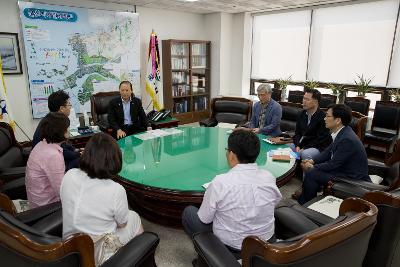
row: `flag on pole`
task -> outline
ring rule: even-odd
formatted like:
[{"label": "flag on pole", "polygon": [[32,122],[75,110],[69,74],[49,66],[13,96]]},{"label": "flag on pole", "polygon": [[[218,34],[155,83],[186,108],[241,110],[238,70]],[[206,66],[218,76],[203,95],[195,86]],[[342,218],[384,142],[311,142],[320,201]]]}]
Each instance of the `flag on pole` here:
[{"label": "flag on pole", "polygon": [[158,94],[160,87],[160,59],[159,55],[158,42],[156,34],[153,29],[150,38],[148,54],[148,60],[146,80],[146,91],[149,95],[153,104],[153,108],[159,111],[160,107],[158,100]]},{"label": "flag on pole", "polygon": [[8,123],[15,131],[15,123],[13,119],[12,113],[10,109],[9,102],[6,89],[5,82],[2,69],[2,60],[0,55],[0,109],[1,107],[0,114],[0,121]]}]

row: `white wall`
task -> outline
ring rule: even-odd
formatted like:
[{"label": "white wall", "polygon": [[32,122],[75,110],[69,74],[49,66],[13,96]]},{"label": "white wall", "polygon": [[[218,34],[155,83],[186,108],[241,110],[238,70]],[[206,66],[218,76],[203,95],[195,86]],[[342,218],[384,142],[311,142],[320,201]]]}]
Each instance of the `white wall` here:
[{"label": "white wall", "polygon": [[[147,53],[149,38],[152,29],[154,29],[158,35],[160,44],[160,55],[162,50],[161,40],[166,39],[180,39],[209,40],[213,33],[208,31],[208,29],[215,29],[217,25],[212,22],[205,23],[205,15],[146,8],[142,7],[137,7],[137,11],[140,15],[141,47],[141,79],[142,95],[144,95],[145,82],[144,80],[147,63]],[[29,137],[32,137],[37,125],[38,120],[32,118],[31,105],[28,87],[27,69],[25,64],[24,53],[21,51],[23,66],[23,75],[5,75],[5,81],[7,90],[16,122],[25,130]],[[0,0],[0,17],[3,18],[0,24],[0,32],[12,32],[19,33],[20,41],[22,47],[19,14],[19,10],[17,4],[17,0]],[[111,10],[126,11],[134,11],[134,6],[106,3],[101,3],[93,1],[65,0],[39,0],[36,2],[64,5]],[[27,140],[18,128],[16,135],[18,140]],[[218,73],[213,72],[213,79],[218,80]],[[162,93],[160,93],[160,99],[162,102]]]}]

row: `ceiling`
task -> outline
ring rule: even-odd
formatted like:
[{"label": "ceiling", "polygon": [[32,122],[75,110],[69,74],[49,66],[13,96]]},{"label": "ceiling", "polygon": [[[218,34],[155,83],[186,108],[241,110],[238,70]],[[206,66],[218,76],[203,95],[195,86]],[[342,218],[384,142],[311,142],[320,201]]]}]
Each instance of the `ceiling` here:
[{"label": "ceiling", "polygon": [[301,7],[342,2],[348,2],[352,0],[231,0],[199,0],[195,2],[188,2],[184,0],[95,0],[95,1],[124,4],[142,6],[151,8],[166,9],[178,11],[197,13],[204,14],[216,12],[234,13],[249,12],[255,12],[277,10],[290,8]]}]

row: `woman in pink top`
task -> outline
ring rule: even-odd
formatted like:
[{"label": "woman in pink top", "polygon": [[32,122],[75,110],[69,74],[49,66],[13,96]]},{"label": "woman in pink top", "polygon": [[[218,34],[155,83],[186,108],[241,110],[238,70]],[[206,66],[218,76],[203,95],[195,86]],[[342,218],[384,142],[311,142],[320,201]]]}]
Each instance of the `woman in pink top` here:
[{"label": "woman in pink top", "polygon": [[59,112],[49,112],[41,122],[41,141],[36,145],[30,154],[27,164],[25,182],[28,200],[30,208],[34,208],[58,201],[60,201],[60,186],[65,170],[65,165],[63,155],[63,150],[60,144],[66,140],[67,133],[70,122],[68,118],[63,114]]}]

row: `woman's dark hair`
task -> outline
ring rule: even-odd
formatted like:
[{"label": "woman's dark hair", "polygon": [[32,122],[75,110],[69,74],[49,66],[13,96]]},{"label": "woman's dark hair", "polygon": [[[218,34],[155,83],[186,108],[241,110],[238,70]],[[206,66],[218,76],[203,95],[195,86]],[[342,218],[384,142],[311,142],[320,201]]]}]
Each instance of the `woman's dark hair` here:
[{"label": "woman's dark hair", "polygon": [[239,162],[244,164],[249,163],[254,163],[259,155],[260,149],[260,143],[259,139],[256,134],[250,131],[242,130],[236,130],[231,133],[228,139],[228,150],[234,152],[237,157]]},{"label": "woman's dark hair", "polygon": [[60,90],[51,94],[48,98],[48,107],[50,111],[51,112],[55,112],[59,111],[61,106],[66,106],[68,101],[70,98],[68,94],[62,90]]},{"label": "woman's dark hair", "polygon": [[41,139],[46,139],[47,143],[58,143],[62,142],[66,140],[65,134],[68,129],[70,122],[69,118],[60,112],[49,112],[43,119],[40,123],[40,131]]},{"label": "woman's dark hair", "polygon": [[103,133],[98,133],[91,137],[86,145],[83,153],[80,160],[80,169],[87,173],[89,177],[94,178],[104,179],[108,179],[117,174],[121,171],[122,167],[122,154],[120,149],[114,138],[107,134]]},{"label": "woman's dark hair", "polygon": [[346,105],[342,104],[333,104],[328,106],[329,107],[327,108],[332,110],[332,116],[335,118],[340,118],[343,125],[346,126],[350,124],[352,117],[352,111],[350,107]]}]

